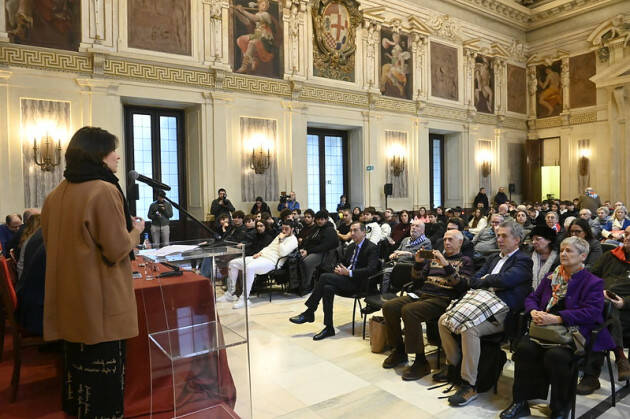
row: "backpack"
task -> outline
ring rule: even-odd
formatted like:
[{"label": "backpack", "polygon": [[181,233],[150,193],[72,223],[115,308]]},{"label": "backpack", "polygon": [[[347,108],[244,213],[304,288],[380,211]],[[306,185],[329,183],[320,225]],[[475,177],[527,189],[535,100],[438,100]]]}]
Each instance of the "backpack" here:
[{"label": "backpack", "polygon": [[275,280],[277,284],[286,284],[287,290],[297,292],[302,296],[303,289],[301,281],[301,277],[300,266],[301,256],[298,250],[296,249],[288,255],[282,267],[276,270],[269,272],[269,276]]}]

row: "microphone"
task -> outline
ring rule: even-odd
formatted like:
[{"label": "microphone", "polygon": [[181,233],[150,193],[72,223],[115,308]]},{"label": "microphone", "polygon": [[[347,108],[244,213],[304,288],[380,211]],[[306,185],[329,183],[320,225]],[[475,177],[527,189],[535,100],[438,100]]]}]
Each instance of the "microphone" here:
[{"label": "microphone", "polygon": [[171,187],[163,183],[140,174],[134,170],[128,172],[129,178],[142,182],[154,188],[165,190],[171,190]]}]

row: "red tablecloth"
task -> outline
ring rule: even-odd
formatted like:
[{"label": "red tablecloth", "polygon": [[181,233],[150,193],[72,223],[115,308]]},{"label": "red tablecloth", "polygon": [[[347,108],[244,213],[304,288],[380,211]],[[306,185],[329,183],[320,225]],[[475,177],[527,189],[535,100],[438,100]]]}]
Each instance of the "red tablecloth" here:
[{"label": "red tablecloth", "polygon": [[[184,272],[183,276],[156,279],[149,281],[143,279],[133,279],[138,310],[139,335],[127,341],[127,353],[125,387],[125,417],[133,417],[149,414],[153,403],[153,415],[160,411],[166,417],[171,417],[173,408],[173,380],[170,373],[170,363],[156,351],[155,345],[151,347],[148,334],[160,331],[196,324],[202,321],[215,321],[213,290],[210,281],[206,278],[191,272]],[[236,400],[236,389],[228,367],[225,349],[205,355],[177,361],[175,395],[178,405],[185,411],[193,411],[217,404],[233,408]],[[137,261],[134,265],[134,270],[144,273],[144,268],[139,268]],[[158,265],[160,272],[168,271],[168,268]],[[153,361],[153,380],[152,375],[151,360]],[[156,375],[158,363],[161,367]],[[184,411],[177,411],[179,416]]]}]

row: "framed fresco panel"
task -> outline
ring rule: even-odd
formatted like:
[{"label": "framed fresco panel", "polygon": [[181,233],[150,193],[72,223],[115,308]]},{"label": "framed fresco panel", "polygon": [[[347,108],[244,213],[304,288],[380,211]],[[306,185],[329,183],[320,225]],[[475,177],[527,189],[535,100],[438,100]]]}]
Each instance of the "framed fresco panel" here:
[{"label": "framed fresco panel", "polygon": [[191,4],[189,0],[128,0],[127,18],[128,32],[128,47],[182,55],[191,55]]},{"label": "framed fresco panel", "polygon": [[409,43],[409,35],[397,32],[393,32],[391,29],[383,28],[381,32],[380,65],[380,90],[383,95],[399,98],[407,99],[411,99],[412,89],[412,72],[408,70],[413,69],[412,58]]},{"label": "framed fresco panel", "polygon": [[250,1],[246,0],[233,0],[231,10],[231,31],[230,36],[232,44],[232,63],[234,71],[238,73],[255,75],[276,78],[283,78],[283,33],[281,12],[282,8],[277,1],[267,0]]},{"label": "framed fresco panel", "polygon": [[527,112],[527,96],[526,73],[526,69],[515,65],[507,64],[507,96],[508,94],[507,107],[508,111],[517,113],[526,114]]},{"label": "framed fresco panel", "polygon": [[458,52],[457,48],[452,47],[435,42],[431,42],[430,52],[431,56],[431,95],[435,97],[456,101],[459,99],[458,70]]},{"label": "framed fresco panel", "polygon": [[536,109],[538,118],[552,117],[557,116],[562,112],[563,104],[563,97],[561,77],[562,69],[561,61],[557,61],[549,65],[540,65],[536,66],[537,76],[537,88],[536,97],[537,105]]},{"label": "framed fresco panel", "polygon": [[482,55],[478,55],[475,59],[474,80],[474,99],[475,107],[478,112],[489,113],[494,113],[494,86],[494,76],[493,59]]},{"label": "framed fresco panel", "polygon": [[570,93],[570,108],[576,108],[586,107],[596,105],[596,85],[588,79],[596,74],[596,61],[595,52],[571,57],[569,63],[570,85],[569,91]]},{"label": "framed fresco panel", "polygon": [[80,0],[55,0],[39,1],[9,0],[4,2],[5,8],[6,26],[10,41],[14,43],[66,50],[77,50],[81,39],[81,17]]}]

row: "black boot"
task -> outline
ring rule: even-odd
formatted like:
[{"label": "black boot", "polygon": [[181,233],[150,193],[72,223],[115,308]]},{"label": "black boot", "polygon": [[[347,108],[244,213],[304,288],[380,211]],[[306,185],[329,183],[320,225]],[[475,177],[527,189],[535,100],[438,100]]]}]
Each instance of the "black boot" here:
[{"label": "black boot", "polygon": [[500,413],[500,419],[514,419],[530,415],[531,414],[529,406],[527,400],[522,402],[514,402],[506,409]]}]

